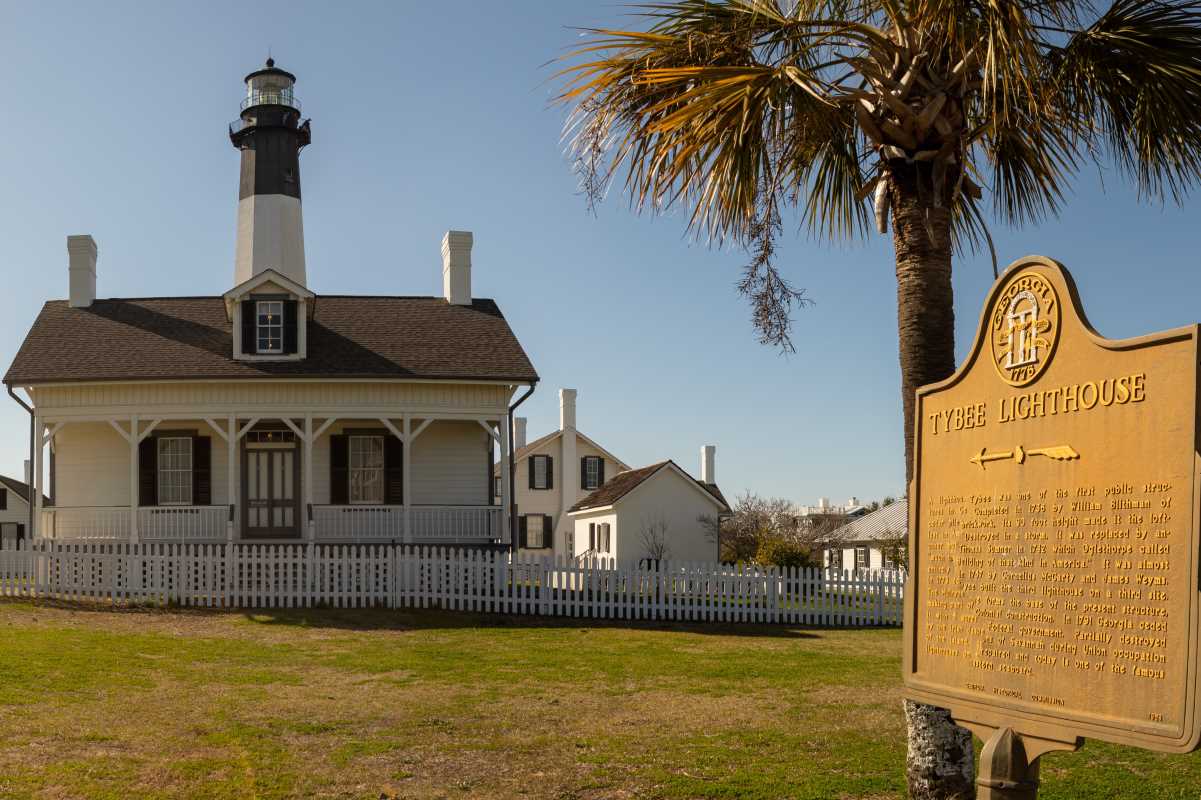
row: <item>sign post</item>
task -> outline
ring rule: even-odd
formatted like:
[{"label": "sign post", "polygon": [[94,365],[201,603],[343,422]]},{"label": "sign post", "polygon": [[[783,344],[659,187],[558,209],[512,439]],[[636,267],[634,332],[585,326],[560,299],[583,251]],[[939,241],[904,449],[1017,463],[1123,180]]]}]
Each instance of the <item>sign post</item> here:
[{"label": "sign post", "polygon": [[910,489],[910,585],[906,593],[904,679],[908,698],[942,707],[984,741],[978,780],[978,798],[1024,800],[1037,794],[1039,756],[1055,750],[1075,750],[1086,737],[1167,752],[1192,752],[1201,740],[1198,664],[1198,523],[1198,325],[1126,340],[1106,340],[1089,327],[1068,270],[1048,259],[1030,256],[1011,265],[992,288],[967,362],[950,379],[917,390],[914,479]]}]

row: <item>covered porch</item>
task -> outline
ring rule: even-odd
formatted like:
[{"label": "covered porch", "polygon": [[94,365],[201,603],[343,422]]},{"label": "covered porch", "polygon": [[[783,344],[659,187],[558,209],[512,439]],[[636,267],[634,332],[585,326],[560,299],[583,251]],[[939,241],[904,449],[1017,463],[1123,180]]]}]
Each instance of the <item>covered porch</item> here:
[{"label": "covered porch", "polygon": [[[296,412],[231,412],[218,417],[199,413],[74,416],[36,415],[33,475],[38,485],[33,534],[36,539],[67,541],[214,543],[233,542],[397,543],[496,546],[510,543],[508,458],[501,458],[503,476],[497,487],[492,480],[492,464],[510,448],[507,414]],[[51,506],[39,502],[48,476]]]}]

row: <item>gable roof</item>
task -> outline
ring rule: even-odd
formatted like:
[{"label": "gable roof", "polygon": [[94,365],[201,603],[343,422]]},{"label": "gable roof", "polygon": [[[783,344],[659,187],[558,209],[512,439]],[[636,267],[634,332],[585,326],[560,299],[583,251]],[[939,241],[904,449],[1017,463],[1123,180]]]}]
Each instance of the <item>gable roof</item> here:
[{"label": "gable roof", "polygon": [[[529,443],[525,446],[516,450],[514,454],[514,465],[533,454],[545,445],[561,436],[563,430],[555,430]],[[575,435],[603,454],[607,458],[625,469],[630,469],[626,463],[598,444],[594,440],[577,430]],[[499,460],[493,466],[494,476],[500,473],[501,464]]]},{"label": "gable roof", "polygon": [[613,505],[665,468],[671,467],[685,478],[693,482],[727,513],[730,509],[719,489],[713,484],[706,484],[698,481],[669,459],[644,467],[620,472],[602,486],[585,497],[568,509],[568,513],[606,507]]},{"label": "gable roof", "polygon": [[3,379],[8,385],[89,381],[237,379],[252,378],[408,378],[537,382],[538,374],[494,301],[476,298],[469,306],[451,305],[440,297],[365,296],[320,296],[307,327],[307,359],[287,361],[247,361],[233,359],[232,328],[221,296],[157,298],[103,299],[86,308],[71,308],[65,300],[46,302]]},{"label": "gable roof", "polygon": [[[25,502],[28,503],[30,494],[29,487],[26,483],[4,475],[0,474],[0,485],[6,488],[18,496]],[[43,505],[49,505],[49,498],[43,494]]]},{"label": "gable roof", "polygon": [[907,499],[902,499],[857,518],[835,530],[829,536],[829,541],[848,542],[871,542],[898,538],[907,534],[908,528],[908,508]]}]

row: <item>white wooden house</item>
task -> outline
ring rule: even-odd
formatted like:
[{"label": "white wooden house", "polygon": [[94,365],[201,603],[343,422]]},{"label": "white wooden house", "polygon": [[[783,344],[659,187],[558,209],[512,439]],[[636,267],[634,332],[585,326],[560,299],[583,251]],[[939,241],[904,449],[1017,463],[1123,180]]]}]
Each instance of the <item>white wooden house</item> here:
[{"label": "white wooden house", "polygon": [[[311,141],[310,123],[301,120],[292,76],[271,63],[246,77],[247,97],[229,135],[242,160],[234,286],[211,296],[96,299],[97,246],[90,236],[68,237],[69,299],[46,302],[3,379],[11,394],[31,412],[37,445],[32,448],[36,537],[141,542],[311,541],[324,542],[426,542],[487,545],[510,541],[508,480],[494,493],[493,465],[498,453],[509,453],[510,406],[519,390],[532,391],[539,376],[494,301],[471,296],[471,233],[451,230],[442,240],[442,297],[319,295],[308,287],[300,215],[299,150]],[[45,480],[52,486],[53,506],[41,499]]]},{"label": "white wooden house", "polygon": [[[605,484],[610,477],[629,469],[628,465],[577,428],[577,390],[560,389],[560,424],[558,429],[527,444],[525,435],[526,419],[517,417],[514,425],[515,447],[513,479],[520,550],[525,554],[572,556],[571,538],[574,527],[567,513],[574,504]],[[502,464],[493,467],[499,493]]]},{"label": "white wooden house", "polygon": [[574,505],[568,512],[573,524],[573,555],[577,558],[598,557],[629,561],[683,560],[701,562],[718,562],[720,545],[711,522],[731,514],[729,506],[714,480],[715,447],[706,445],[702,450],[702,473],[699,481],[670,460],[619,473],[602,486]]},{"label": "white wooden house", "polygon": [[12,545],[16,542],[25,539],[30,517],[28,474],[23,482],[5,475],[0,475],[0,547]]}]

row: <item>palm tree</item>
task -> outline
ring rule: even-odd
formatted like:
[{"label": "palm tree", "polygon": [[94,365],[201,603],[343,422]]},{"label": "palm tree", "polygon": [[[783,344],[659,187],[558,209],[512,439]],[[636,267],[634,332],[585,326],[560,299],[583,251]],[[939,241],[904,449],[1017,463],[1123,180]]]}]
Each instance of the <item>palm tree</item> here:
[{"label": "palm tree", "polygon": [[[907,479],[911,478],[914,389],[949,376],[954,370],[952,254],[986,245],[991,249],[982,197],[991,194],[991,214],[1010,225],[1033,223],[1055,215],[1077,170],[1091,163],[1114,164],[1145,199],[1181,201],[1201,173],[1201,7],[1197,0],[1119,0],[1106,10],[1080,0],[678,0],[639,7],[640,30],[587,29],[584,41],[568,54],[561,102],[571,107],[567,135],[584,194],[594,203],[619,179],[637,208],[656,212],[678,204],[688,208],[692,232],[713,242],[734,241],[752,253],[739,286],[750,301],[760,340],[791,350],[791,312],[808,299],[779,274],[773,255],[785,211],[794,214],[817,238],[838,239],[891,229],[895,251]],[[971,796],[972,742],[940,709],[908,704],[910,728],[909,785],[914,797]]]}]

